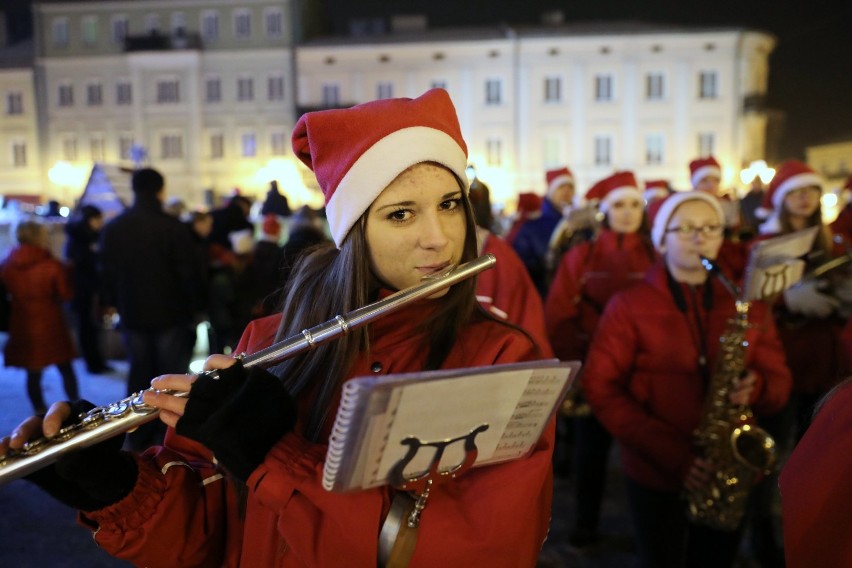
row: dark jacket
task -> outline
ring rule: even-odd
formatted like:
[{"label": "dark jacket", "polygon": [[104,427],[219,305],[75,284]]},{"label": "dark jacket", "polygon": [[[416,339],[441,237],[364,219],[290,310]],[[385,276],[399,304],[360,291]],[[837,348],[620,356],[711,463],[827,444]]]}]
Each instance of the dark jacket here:
[{"label": "dark jacket", "polygon": [[200,306],[200,286],[203,281],[194,252],[195,248],[190,230],[175,218],[165,213],[160,203],[154,196],[138,195],[134,204],[104,227],[101,238],[101,262],[103,282],[103,302],[105,306],[114,306],[118,311],[123,325],[132,330],[160,331],[190,322],[193,314]]},{"label": "dark jacket", "polygon": [[[75,293],[74,304],[84,304],[84,297],[90,298],[99,291],[100,286],[99,265],[99,232],[93,230],[85,219],[67,223],[65,230],[67,237],[65,248],[65,257],[72,269],[71,275]],[[90,305],[90,300],[83,305]]]},{"label": "dark jacket", "polygon": [[550,241],[553,232],[562,217],[561,212],[557,210],[549,199],[545,199],[542,204],[541,215],[534,219],[527,220],[521,227],[512,242],[513,247],[525,265],[534,283],[542,298],[546,297],[548,285],[546,260]]}]

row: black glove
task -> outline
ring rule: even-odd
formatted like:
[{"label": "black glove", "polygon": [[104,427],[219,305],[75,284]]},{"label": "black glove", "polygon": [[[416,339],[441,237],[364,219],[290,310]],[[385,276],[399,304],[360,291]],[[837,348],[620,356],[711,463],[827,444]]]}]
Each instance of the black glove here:
[{"label": "black glove", "polygon": [[[124,436],[116,436],[87,448],[67,454],[52,465],[30,474],[24,478],[37,485],[57,500],[73,508],[85,511],[94,511],[116,503],[128,495],[134,487],[138,476],[138,470],[136,462],[130,453],[121,451]],[[95,408],[91,402],[84,400],[70,402],[72,413],[63,426],[76,422],[79,414]]]},{"label": "black glove", "polygon": [[294,401],[277,377],[262,369],[255,367],[246,370],[241,362],[225,369],[216,371],[218,378],[202,373],[193,384],[184,413],[177,423],[176,428],[177,433],[200,442],[213,451],[218,461],[235,477],[244,483],[261,463],[272,446],[285,434],[293,429],[298,414]]}]

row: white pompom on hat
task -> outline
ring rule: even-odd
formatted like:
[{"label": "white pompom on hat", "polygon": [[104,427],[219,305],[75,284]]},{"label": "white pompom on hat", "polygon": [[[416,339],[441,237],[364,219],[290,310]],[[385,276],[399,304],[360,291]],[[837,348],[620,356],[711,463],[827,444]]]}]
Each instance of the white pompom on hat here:
[{"label": "white pompom on hat", "polygon": [[453,172],[467,190],[467,147],[462,137],[455,109],[447,92],[442,89],[431,89],[416,99],[402,98],[378,100],[348,108],[305,113],[298,121],[292,134],[292,145],[296,156],[314,172],[325,197],[327,219],[334,242],[339,248],[354,225],[386,187],[408,168],[421,162],[433,162],[443,165]]},{"label": "white pompom on hat", "polygon": [[717,198],[702,191],[693,190],[676,192],[659,202],[659,206],[654,213],[651,234],[652,242],[657,250],[661,249],[668,225],[677,208],[684,203],[695,200],[704,202],[712,206],[718,216],[720,223],[724,224],[724,212],[718,199]]}]

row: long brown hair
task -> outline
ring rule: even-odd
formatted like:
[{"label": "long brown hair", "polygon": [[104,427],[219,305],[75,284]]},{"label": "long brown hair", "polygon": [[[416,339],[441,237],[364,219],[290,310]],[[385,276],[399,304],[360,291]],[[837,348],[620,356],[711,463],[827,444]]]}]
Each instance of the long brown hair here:
[{"label": "long brown hair", "polygon": [[[293,336],[308,328],[363,306],[376,299],[380,286],[369,267],[369,248],[366,239],[366,211],[354,225],[338,250],[330,243],[321,244],[307,252],[297,263],[287,287],[276,341]],[[306,436],[311,440],[317,441],[330,411],[329,404],[334,392],[347,375],[359,353],[369,349],[369,326],[364,326],[339,339],[276,365],[271,371],[280,378],[293,396],[315,389],[316,397],[306,428]],[[461,329],[479,314],[475,297],[475,279],[469,279],[453,286],[443,297],[430,301],[437,302],[436,310],[420,324],[428,356],[424,370],[438,369],[449,353]],[[477,254],[476,234],[471,205],[465,193],[462,204],[464,210],[466,231],[461,262],[473,260]]]},{"label": "long brown hair", "polygon": [[[824,262],[833,257],[833,250],[830,229],[822,222],[821,202],[813,214],[806,219],[806,227],[820,227],[808,258],[820,263]],[[781,230],[781,234],[788,234],[796,231],[791,222],[791,215],[786,206],[782,206],[778,217]]]}]

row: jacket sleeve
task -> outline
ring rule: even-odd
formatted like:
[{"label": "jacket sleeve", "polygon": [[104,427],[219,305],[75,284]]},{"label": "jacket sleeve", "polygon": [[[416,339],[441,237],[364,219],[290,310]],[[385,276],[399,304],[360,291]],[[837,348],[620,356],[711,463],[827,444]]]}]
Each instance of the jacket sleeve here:
[{"label": "jacket sleeve", "polygon": [[578,304],[580,296],[580,278],[582,269],[576,259],[580,257],[577,251],[581,249],[586,250],[585,244],[571,250],[563,257],[547,296],[545,307],[545,318],[548,337],[554,352],[557,357],[562,360],[582,359],[585,355],[585,346],[580,337],[581,333]]},{"label": "jacket sleeve", "polygon": [[210,461],[193,459],[190,453],[178,452],[166,447],[148,449],[145,454],[136,456],[139,474],[135,488],[125,499],[109,507],[94,512],[78,514],[80,523],[95,531],[94,538],[98,545],[112,555],[129,561],[138,566],[169,568],[174,566],[191,567],[216,567],[226,565],[226,555],[239,554],[239,544],[233,547],[240,522],[236,510],[236,500],[231,485]]},{"label": "jacket sleeve", "polygon": [[[534,566],[548,529],[552,492],[551,464],[555,424],[551,421],[531,456],[503,464],[475,468],[459,478],[434,488],[424,511],[411,567],[482,565],[505,567]],[[249,478],[248,485],[258,501],[279,517],[278,529],[299,564],[314,566],[376,566],[378,532],[392,499],[387,489],[381,488],[334,494],[323,489],[321,482],[326,445],[310,443],[296,433],[286,435],[270,452],[265,461]],[[518,361],[517,350],[508,347],[494,363]]]},{"label": "jacket sleeve", "polygon": [[631,307],[622,294],[617,294],[608,304],[600,321],[590,348],[582,378],[584,393],[595,415],[619,443],[629,447],[659,468],[680,478],[684,477],[695,456],[692,451],[690,434],[683,432],[647,411],[631,390],[631,382],[636,354],[639,347],[639,331],[631,315]]},{"label": "jacket sleeve", "polygon": [[772,414],[778,412],[787,404],[792,388],[792,376],[787,365],[783,347],[778,336],[776,325],[770,311],[761,309],[757,315],[756,329],[758,333],[757,340],[753,342],[754,348],[747,366],[757,374],[758,380],[751,403],[755,412],[761,414]]}]

